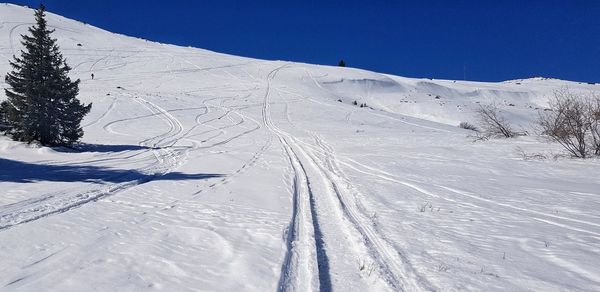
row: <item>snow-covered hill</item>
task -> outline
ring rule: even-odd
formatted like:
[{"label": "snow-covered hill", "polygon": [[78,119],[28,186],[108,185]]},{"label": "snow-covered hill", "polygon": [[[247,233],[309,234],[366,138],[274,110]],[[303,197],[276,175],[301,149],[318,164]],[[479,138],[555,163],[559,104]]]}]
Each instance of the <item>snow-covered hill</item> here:
[{"label": "snow-covered hill", "polygon": [[[492,83],[404,78],[355,69],[243,58],[199,49],[160,44],[112,33],[49,13],[48,20],[71,67],[73,77],[82,79],[80,99],[94,106],[84,121],[85,131],[81,152],[30,146],[0,137],[0,290],[15,291],[150,290],[179,291],[202,290],[235,291],[330,291],[600,291],[600,193],[599,160],[525,160],[514,150],[518,147],[530,153],[559,153],[559,146],[545,143],[533,136],[473,143],[468,131],[455,127],[461,121],[476,122],[474,112],[479,104],[496,103],[517,126],[528,130],[553,91],[564,87],[581,92],[599,91],[600,85],[539,78]],[[8,60],[20,51],[20,37],[33,22],[33,10],[0,3],[0,74],[10,71]],[[355,101],[369,105],[365,109],[351,104]]]}]

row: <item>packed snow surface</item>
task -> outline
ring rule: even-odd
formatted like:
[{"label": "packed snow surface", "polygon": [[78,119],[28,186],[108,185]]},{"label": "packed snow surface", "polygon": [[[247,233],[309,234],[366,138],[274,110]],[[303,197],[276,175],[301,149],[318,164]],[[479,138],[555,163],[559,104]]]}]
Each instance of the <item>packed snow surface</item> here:
[{"label": "packed snow surface", "polygon": [[[83,143],[77,151],[28,145],[0,137],[0,291],[197,291],[600,291],[600,164],[599,160],[553,159],[524,159],[517,149],[550,157],[562,150],[536,136],[533,124],[554,90],[566,87],[581,92],[599,91],[600,85],[539,78],[490,83],[404,78],[355,69],[243,58],[199,49],[160,44],[112,33],[49,13],[48,20],[76,79],[80,77],[80,100],[94,103],[91,113],[85,118]],[[474,142],[470,132],[456,127],[460,121],[477,123],[474,112],[480,104],[496,103],[517,129],[532,135],[514,139]],[[33,23],[33,10],[0,3],[0,74],[10,71],[9,60],[21,50],[20,37]]]}]

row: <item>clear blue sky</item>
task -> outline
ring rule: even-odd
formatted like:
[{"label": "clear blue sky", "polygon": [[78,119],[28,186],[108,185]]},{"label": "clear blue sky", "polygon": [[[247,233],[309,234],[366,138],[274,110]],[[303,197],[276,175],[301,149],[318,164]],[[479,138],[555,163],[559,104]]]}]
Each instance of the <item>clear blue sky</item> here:
[{"label": "clear blue sky", "polygon": [[[466,77],[470,80],[495,81],[540,76],[582,81],[600,82],[600,1],[563,0],[440,1],[356,1],[298,0],[294,1],[174,0],[127,1],[123,0],[44,0],[47,10],[112,31],[162,42],[204,48],[220,52],[251,57],[334,65],[343,58],[349,66],[410,77],[462,79],[466,68]],[[13,3],[37,7],[41,0],[33,1],[8,1]]]}]

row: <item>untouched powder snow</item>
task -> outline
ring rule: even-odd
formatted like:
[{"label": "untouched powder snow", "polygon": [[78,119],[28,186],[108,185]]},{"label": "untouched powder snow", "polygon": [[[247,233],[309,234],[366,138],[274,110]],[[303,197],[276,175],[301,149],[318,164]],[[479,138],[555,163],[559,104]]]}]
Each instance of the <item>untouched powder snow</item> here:
[{"label": "untouched powder snow", "polygon": [[[93,103],[92,111],[83,122],[85,134],[79,151],[32,146],[0,138],[0,290],[11,291],[396,291],[600,291],[600,161],[596,160],[557,159],[525,160],[516,152],[517,147],[529,153],[559,153],[562,149],[533,136],[473,143],[469,132],[455,126],[462,121],[476,123],[474,111],[479,104],[496,103],[519,129],[532,132],[534,120],[554,90],[565,87],[578,92],[599,91],[600,85],[539,78],[490,83],[403,78],[355,69],[251,59],[156,43],[115,34],[49,13],[47,17],[75,78],[80,78],[80,100]],[[8,60],[21,49],[20,37],[33,22],[33,10],[0,3],[0,74],[10,71]],[[354,101],[368,104],[366,109],[351,105]]]}]

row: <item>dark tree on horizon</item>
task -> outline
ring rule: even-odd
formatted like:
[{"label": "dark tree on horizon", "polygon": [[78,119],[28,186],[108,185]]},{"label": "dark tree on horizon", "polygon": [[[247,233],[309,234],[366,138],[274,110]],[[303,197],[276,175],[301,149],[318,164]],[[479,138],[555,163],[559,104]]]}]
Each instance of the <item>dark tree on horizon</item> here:
[{"label": "dark tree on horizon", "polygon": [[10,87],[4,90],[8,99],[0,104],[0,129],[14,140],[30,143],[36,141],[45,146],[70,146],[77,142],[83,135],[83,131],[80,125],[82,119],[91,110],[91,104],[85,106],[77,99],[79,80],[72,81],[67,75],[71,69],[66,63],[56,42],[50,35],[54,30],[48,29],[45,17],[45,7],[41,4],[39,9],[35,11],[36,24],[28,29],[30,35],[22,35],[24,49],[19,57],[14,56],[10,64],[14,70],[6,75],[6,82]]},{"label": "dark tree on horizon", "polygon": [[346,64],[344,60],[343,59],[339,61],[338,66],[341,67],[346,67]]}]

